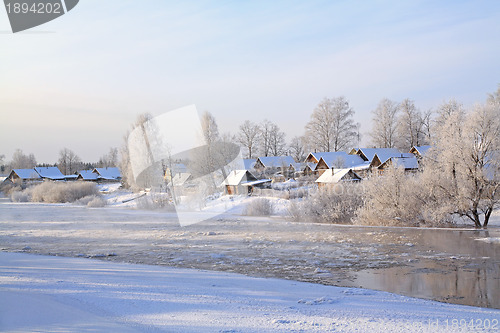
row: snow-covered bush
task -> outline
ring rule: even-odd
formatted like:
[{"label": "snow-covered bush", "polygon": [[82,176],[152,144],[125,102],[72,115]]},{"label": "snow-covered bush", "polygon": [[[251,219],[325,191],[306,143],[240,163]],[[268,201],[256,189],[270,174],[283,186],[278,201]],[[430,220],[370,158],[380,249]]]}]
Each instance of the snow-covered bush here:
[{"label": "snow-covered bush", "polygon": [[106,200],[100,196],[96,195],[89,195],[75,201],[76,204],[81,205],[87,206],[92,208],[103,207],[107,204]]},{"label": "snow-covered bush", "polygon": [[146,195],[136,200],[136,206],[138,209],[149,210],[163,209],[169,211],[175,211],[175,207],[166,193],[161,193],[151,192]]},{"label": "snow-covered bush", "polygon": [[34,202],[60,203],[73,202],[84,197],[94,195],[98,195],[98,190],[95,184],[84,182],[74,182],[70,183],[60,182],[44,182],[44,183],[34,186],[25,190],[31,195],[31,201]]},{"label": "snow-covered bush", "polygon": [[243,213],[248,216],[269,216],[273,214],[273,207],[272,203],[269,199],[263,198],[256,198],[246,205],[246,206]]},{"label": "snow-covered bush", "polygon": [[13,191],[10,195],[11,201],[14,202],[29,202],[31,198],[30,197],[29,193],[28,193],[25,191]]},{"label": "snow-covered bush", "polygon": [[297,200],[292,200],[289,206],[289,214],[294,220],[301,221],[306,221],[330,223],[352,223],[358,209],[363,203],[362,199],[363,185],[350,183],[340,183],[332,187],[319,189],[311,192],[309,196],[301,201]]}]

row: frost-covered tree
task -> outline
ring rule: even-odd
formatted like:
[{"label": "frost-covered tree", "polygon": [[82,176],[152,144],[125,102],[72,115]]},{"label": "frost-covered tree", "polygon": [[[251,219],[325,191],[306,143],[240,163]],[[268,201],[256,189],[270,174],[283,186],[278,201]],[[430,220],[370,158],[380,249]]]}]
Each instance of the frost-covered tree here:
[{"label": "frost-covered tree", "polygon": [[413,146],[419,146],[428,143],[424,141],[423,122],[423,118],[420,110],[416,108],[414,101],[407,98],[399,105],[398,132],[398,136],[400,140],[398,147],[403,150],[409,149]]},{"label": "frost-covered tree", "polygon": [[59,159],[57,165],[59,169],[63,174],[68,175],[73,174],[81,169],[83,164],[79,156],[77,155],[71,150],[67,148],[63,148],[59,153]]},{"label": "frost-covered tree", "polygon": [[441,124],[436,135],[435,147],[424,171],[432,181],[428,183],[432,191],[440,202],[440,206],[446,208],[450,213],[465,217],[473,221],[476,227],[487,227],[492,211],[500,204],[500,195],[499,191],[500,177],[500,105],[495,103],[488,103],[484,105],[476,105],[470,114],[466,115],[459,109],[449,112],[445,122]]},{"label": "frost-covered tree", "polygon": [[218,126],[214,117],[210,112],[206,111],[205,111],[201,117],[201,121],[202,133],[206,144],[209,146],[213,143],[219,140],[219,133]]},{"label": "frost-covered tree", "polygon": [[110,151],[106,154],[102,156],[97,164],[97,166],[103,168],[110,167],[114,167],[118,166],[118,148],[110,148]]},{"label": "frost-covered tree", "polygon": [[255,158],[256,148],[258,144],[260,129],[258,125],[246,119],[243,124],[239,128],[239,132],[237,136],[237,140],[241,146],[245,148],[246,152],[245,157],[248,158]]},{"label": "frost-covered tree", "polygon": [[341,96],[336,98],[324,98],[314,110],[309,121],[306,125],[306,136],[312,149],[316,151],[339,151],[348,149],[357,139],[357,124],[353,121],[354,111],[349,105],[349,103],[345,97]]},{"label": "frost-covered tree", "polygon": [[131,125],[131,129],[125,134],[123,138],[124,140],[123,145],[120,150],[120,157],[119,167],[121,172],[122,178],[122,184],[126,187],[130,188],[135,191],[140,189],[139,188],[138,184],[136,184],[131,164],[129,148],[128,147],[128,139],[130,134],[132,130],[138,127],[144,126],[146,122],[152,119],[152,115],[148,113],[144,113],[137,116],[136,121]]},{"label": "frost-covered tree", "polygon": [[273,156],[281,156],[286,154],[286,140],[285,138],[286,136],[284,132],[282,132],[276,124],[273,124],[269,133],[270,147],[270,155]]},{"label": "frost-covered tree", "polygon": [[10,163],[10,168],[13,169],[30,169],[35,167],[37,163],[35,157],[32,153],[28,155],[24,154],[22,150],[20,149],[16,149],[16,150],[13,154],[12,159]]},{"label": "frost-covered tree", "polygon": [[490,104],[500,104],[500,84],[499,84],[496,92],[489,94],[488,95],[487,103]]},{"label": "frost-covered tree", "polygon": [[304,137],[295,136],[291,141],[289,145],[289,151],[294,160],[298,162],[303,162],[306,157],[306,150],[304,142]]},{"label": "frost-covered tree", "polygon": [[284,154],[286,145],[285,134],[279,129],[278,125],[266,119],[261,123],[260,127],[259,140],[259,151],[261,156],[278,156]]},{"label": "frost-covered tree", "polygon": [[397,103],[386,98],[384,98],[379,103],[376,109],[372,111],[373,115],[372,123],[373,125],[370,135],[372,139],[372,143],[375,147],[386,148],[395,148],[397,143],[397,128],[398,120],[397,122],[398,105]]}]

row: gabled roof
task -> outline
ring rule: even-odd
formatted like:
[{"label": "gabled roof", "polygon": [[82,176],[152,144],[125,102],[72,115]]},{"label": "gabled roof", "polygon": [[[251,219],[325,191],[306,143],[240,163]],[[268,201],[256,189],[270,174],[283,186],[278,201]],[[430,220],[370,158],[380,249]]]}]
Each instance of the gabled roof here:
[{"label": "gabled roof", "polygon": [[11,176],[14,172],[20,179],[24,180],[41,179],[40,175],[34,170],[36,169],[13,169],[11,173]]},{"label": "gabled roof", "polygon": [[308,168],[313,171],[314,171],[317,165],[317,163],[308,162],[304,164],[304,166],[303,170],[307,169]]},{"label": "gabled roof", "polygon": [[331,169],[324,172],[315,182],[320,183],[337,183],[341,181],[358,181],[362,179],[362,178],[349,168],[345,168],[343,169]]},{"label": "gabled roof", "polygon": [[423,145],[425,146],[414,146],[410,149],[409,153],[417,154],[417,155],[421,156],[425,156],[425,155],[432,146],[428,145]]},{"label": "gabled roof", "polygon": [[401,154],[401,156],[399,157],[392,157],[383,163],[377,168],[382,169],[384,168],[390,163],[396,167],[401,167],[405,169],[406,170],[418,169],[418,161],[416,157],[412,154],[411,153],[407,153],[405,154]]},{"label": "gabled roof", "polygon": [[256,160],[257,159],[243,159],[243,163],[244,167],[245,170],[249,170],[253,168],[255,164]]},{"label": "gabled roof", "polygon": [[121,179],[121,174],[119,168],[115,167],[108,167],[106,168],[94,168],[93,172],[98,174],[102,179],[109,180],[117,180]]},{"label": "gabled roof", "polygon": [[257,181],[257,178],[247,170],[232,170],[226,178],[221,184],[220,186],[223,186],[228,185],[233,186],[244,185],[245,183]]},{"label": "gabled roof", "polygon": [[99,174],[95,173],[91,170],[82,170],[78,172],[77,180],[78,179],[93,181],[97,180],[100,178]]},{"label": "gabled roof", "polygon": [[380,159],[382,163],[388,159],[389,158],[401,154],[399,150],[395,148],[359,148],[357,154],[361,156],[365,161],[372,161],[375,155],[376,153]]},{"label": "gabled roof", "polygon": [[[319,162],[320,158],[325,154],[328,152],[310,152],[306,158],[305,161],[306,163],[315,163]],[[315,160],[316,162],[306,162],[309,161],[310,160]]]},{"label": "gabled roof", "polygon": [[[358,155],[350,155],[345,152],[330,152],[325,154],[319,159],[324,162],[329,169],[336,167],[346,168],[350,168],[359,165],[363,164],[365,161]],[[318,166],[320,163],[318,161]]]},{"label": "gabled roof", "polygon": [[191,173],[178,173],[173,176],[172,181],[171,183],[175,186],[182,186],[188,181],[192,178],[192,177]]},{"label": "gabled roof", "polygon": [[65,177],[57,167],[35,167],[34,170],[39,174],[41,178],[55,180],[63,180],[66,178]]},{"label": "gabled roof", "polygon": [[260,160],[260,162],[264,167],[269,168],[276,168],[284,166],[287,167],[291,164],[296,162],[295,161],[291,156],[268,156],[266,157],[259,157],[256,162],[257,164]]}]

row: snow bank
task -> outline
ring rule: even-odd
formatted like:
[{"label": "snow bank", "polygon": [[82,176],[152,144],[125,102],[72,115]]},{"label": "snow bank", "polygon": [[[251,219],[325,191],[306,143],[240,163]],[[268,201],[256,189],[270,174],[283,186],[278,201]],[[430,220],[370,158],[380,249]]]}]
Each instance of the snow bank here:
[{"label": "snow bank", "polygon": [[342,288],[284,280],[253,278],[236,274],[140,265],[122,264],[86,259],[37,256],[25,254],[0,252],[0,331],[63,331],[67,332],[102,331],[138,332],[155,330],[173,332],[288,332],[292,331],[311,332],[333,331],[338,332],[437,332],[456,331],[462,319],[468,323],[472,322],[476,331],[492,329],[494,324],[498,328],[499,310],[453,305],[405,297],[383,292],[349,288]]}]

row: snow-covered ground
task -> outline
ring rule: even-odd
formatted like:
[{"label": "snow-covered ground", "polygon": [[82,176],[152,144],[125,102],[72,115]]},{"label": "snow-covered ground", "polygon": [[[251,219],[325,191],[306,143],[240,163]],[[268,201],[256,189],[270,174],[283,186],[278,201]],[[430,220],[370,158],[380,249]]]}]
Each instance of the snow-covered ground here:
[{"label": "snow-covered ground", "polygon": [[446,304],[411,298],[383,292],[351,288],[342,288],[287,280],[254,278],[237,274],[165,267],[106,262],[88,259],[52,257],[15,253],[0,253],[0,332],[149,332],[161,331],[172,332],[426,332],[499,331],[500,310]]}]

